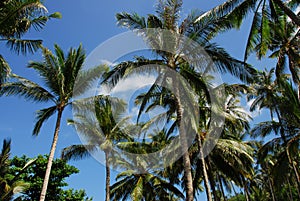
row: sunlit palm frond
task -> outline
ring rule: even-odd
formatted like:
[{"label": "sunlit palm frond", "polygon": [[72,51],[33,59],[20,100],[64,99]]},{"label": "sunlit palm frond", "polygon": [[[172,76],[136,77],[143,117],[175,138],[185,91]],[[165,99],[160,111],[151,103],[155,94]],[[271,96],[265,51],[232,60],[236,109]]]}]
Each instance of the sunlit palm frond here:
[{"label": "sunlit palm frond", "polygon": [[1,85],[7,80],[9,75],[11,71],[9,64],[8,64],[2,56],[1,54],[0,57],[0,87],[1,89]]},{"label": "sunlit palm frond", "polygon": [[19,76],[15,75],[12,76],[18,81],[14,82],[8,82],[2,85],[2,89],[0,90],[0,94],[2,95],[11,96],[13,95],[25,97],[23,98],[36,102],[42,102],[51,101],[56,102],[56,100],[54,96],[48,91],[39,85],[31,81]]}]

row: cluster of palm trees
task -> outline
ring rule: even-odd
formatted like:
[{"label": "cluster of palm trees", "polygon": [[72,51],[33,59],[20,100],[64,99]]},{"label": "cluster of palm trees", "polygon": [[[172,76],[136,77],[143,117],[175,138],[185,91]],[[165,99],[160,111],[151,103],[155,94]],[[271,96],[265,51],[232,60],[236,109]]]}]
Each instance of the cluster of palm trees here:
[{"label": "cluster of palm trees", "polygon": [[[192,11],[185,19],[181,20],[180,12],[184,2],[180,0],[159,0],[154,14],[150,14],[145,17],[124,12],[116,15],[118,25],[130,29],[143,36],[147,44],[153,51],[154,57],[146,58],[142,55],[137,55],[133,60],[121,62],[110,69],[105,64],[83,71],[85,53],[81,45],[65,54],[59,46],[55,44],[54,53],[41,45],[41,41],[21,40],[22,35],[32,26],[38,29],[43,27],[48,19],[61,16],[57,13],[47,16],[45,8],[38,0],[8,0],[0,3],[0,36],[18,52],[34,51],[38,48],[42,48],[43,62],[30,62],[28,66],[36,71],[44,82],[40,85],[10,72],[8,65],[1,55],[1,95],[13,96],[21,96],[34,102],[50,102],[53,106],[39,110],[36,114],[37,119],[32,135],[38,135],[44,122],[52,115],[57,115],[53,139],[40,200],[45,200],[52,163],[58,140],[63,111],[71,104],[76,114],[68,123],[74,126],[80,135],[84,136],[87,143],[83,145],[71,145],[63,150],[62,157],[66,159],[81,159],[100,150],[104,152],[106,165],[106,193],[105,200],[179,200],[194,201],[199,193],[205,190],[208,201],[234,200],[281,200],[287,197],[293,200],[300,200],[299,141],[300,118],[299,79],[298,70],[300,66],[300,15],[295,11],[300,2],[296,0],[287,1],[275,0],[233,0],[227,1],[207,12]],[[96,80],[112,88],[130,73],[143,74],[146,65],[152,66],[148,71],[158,75],[152,86],[145,92],[138,95],[135,102],[140,109],[137,121],[138,126],[131,124],[130,118],[123,115],[127,105],[121,99],[100,94],[83,100],[73,100],[89,89],[90,84]],[[239,27],[250,12],[254,16],[246,44],[245,57],[243,61],[234,58],[223,48],[214,43],[213,39],[221,33]],[[175,140],[180,140],[180,147],[174,147],[182,152],[181,156],[170,165],[161,167],[162,158],[148,160],[147,154],[159,151]],[[183,37],[192,40],[202,47],[212,61],[204,69],[196,68],[204,63],[188,63],[187,57],[197,58],[197,49],[185,52],[185,46],[181,44]],[[261,109],[270,111],[270,120],[258,124],[250,128],[251,117],[240,105],[240,101],[244,96],[253,101],[250,110]],[[270,70],[259,70],[246,63],[249,55],[255,51],[259,59],[267,55],[277,60],[276,66]],[[240,79],[240,83],[223,84],[216,86],[210,82],[213,78],[209,71],[225,73]],[[141,115],[154,109],[157,105],[163,107],[165,112],[147,122],[142,122]],[[110,167],[119,168],[122,172],[116,177],[117,181],[111,185]],[[149,129],[163,118],[168,122],[163,128]],[[186,84],[176,77],[168,76],[167,70],[174,71],[184,79]],[[263,137],[271,135],[268,141],[251,140],[251,137]],[[208,143],[213,143],[214,147],[208,155],[205,148]],[[219,131],[219,140],[211,139],[215,131]],[[182,95],[192,98],[193,103],[186,103]],[[174,91],[165,87],[167,82],[172,83]],[[145,136],[143,140],[137,140],[132,136]],[[13,4],[19,6],[18,12],[12,9]],[[218,96],[217,101],[212,101],[212,96]],[[166,71],[156,66],[165,66]],[[196,133],[190,140],[191,132]],[[123,150],[122,154],[116,150]]]}]

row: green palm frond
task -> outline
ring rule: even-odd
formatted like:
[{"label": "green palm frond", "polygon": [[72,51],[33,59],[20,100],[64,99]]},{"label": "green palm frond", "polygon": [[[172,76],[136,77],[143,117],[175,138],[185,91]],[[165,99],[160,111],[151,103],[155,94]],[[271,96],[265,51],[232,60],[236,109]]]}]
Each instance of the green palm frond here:
[{"label": "green palm frond", "polygon": [[248,39],[247,40],[246,47],[244,55],[244,61],[246,61],[247,60],[249,55],[255,50],[255,48],[261,39],[261,37],[259,33],[259,31],[262,19],[261,13],[259,11],[259,6],[258,6],[255,11],[254,14],[253,19],[249,33]]},{"label": "green palm frond", "polygon": [[215,44],[206,44],[204,48],[205,50],[211,58],[219,72],[224,73],[229,73],[239,78],[243,81],[250,83],[253,79],[254,74],[255,75],[256,71],[253,67],[246,63],[238,60],[230,56],[223,48],[219,47]]},{"label": "green palm frond", "polygon": [[175,31],[176,29],[177,22],[180,16],[180,12],[182,7],[182,0],[159,0],[157,5],[156,6],[156,12],[161,20],[165,29],[167,29]]},{"label": "green palm frond", "polygon": [[8,159],[9,159],[11,152],[10,154],[11,148],[11,140],[9,139],[5,140],[3,140],[2,151],[1,149],[0,160],[0,177],[3,178],[5,174],[10,163]]},{"label": "green palm frond", "polygon": [[116,14],[117,21],[117,24],[120,26],[126,27],[130,29],[130,30],[143,29],[147,28],[147,26],[145,18],[138,15],[137,13],[129,14],[125,12]]},{"label": "green palm frond", "polygon": [[1,85],[7,80],[9,75],[11,71],[9,64],[8,64],[2,56],[1,54],[0,57],[0,87],[1,89]]},{"label": "green palm frond", "polygon": [[48,119],[56,112],[57,108],[56,106],[53,106],[51,107],[39,110],[36,113],[36,120],[37,120],[34,127],[33,131],[33,135],[38,135],[42,126],[44,122]]},{"label": "green palm frond", "polygon": [[14,75],[13,76],[16,80],[16,82],[8,82],[2,85],[2,90],[1,88],[0,93],[1,95],[12,96],[12,95],[21,96],[28,100],[30,100],[36,102],[44,102],[51,101],[56,102],[55,97],[49,92],[45,89],[39,85],[35,83],[20,76]]},{"label": "green palm frond", "polygon": [[41,47],[42,41],[43,40],[32,40],[20,39],[10,38],[8,39],[7,40],[7,46],[13,51],[19,54],[20,53],[24,54],[28,52],[31,53],[35,52]]},{"label": "green palm frond", "polygon": [[97,150],[97,145],[72,145],[63,149],[61,156],[62,159],[67,160],[72,160],[70,159],[76,160],[80,160],[84,158],[89,157],[91,152],[93,152]]},{"label": "green palm frond", "polygon": [[131,194],[131,197],[133,201],[138,201],[142,200],[143,196],[143,179],[144,178],[140,177],[137,182],[134,186],[134,188]]},{"label": "green palm frond", "polygon": [[261,136],[266,136],[272,133],[273,131],[276,134],[278,134],[281,127],[281,124],[279,122],[273,121],[269,121],[265,122],[262,122],[260,123],[252,129],[251,135],[254,137]]},{"label": "green palm frond", "polygon": [[195,41],[209,41],[214,38],[214,37],[220,33],[227,31],[235,27],[235,26],[232,22],[232,21],[223,16],[218,16],[218,13],[211,11],[200,13],[201,12],[194,10],[196,11],[192,11],[190,15],[184,20],[181,26],[181,27],[185,27],[185,31],[183,32],[182,30],[182,34],[183,34]]}]

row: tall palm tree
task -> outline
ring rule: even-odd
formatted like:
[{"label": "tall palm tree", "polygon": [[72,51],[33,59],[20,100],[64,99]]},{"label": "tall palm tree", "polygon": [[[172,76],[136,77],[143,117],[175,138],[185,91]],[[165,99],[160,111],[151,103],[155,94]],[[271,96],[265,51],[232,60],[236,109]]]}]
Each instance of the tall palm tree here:
[{"label": "tall palm tree", "polygon": [[[206,187],[210,184],[212,193],[215,201],[221,199],[216,190],[219,188],[225,200],[225,193],[222,186],[224,182],[228,187],[229,181],[233,181],[236,185],[242,186],[242,178],[251,176],[253,158],[251,154],[253,150],[249,144],[241,140],[242,133],[243,133],[249,129],[249,124],[248,122],[250,118],[248,114],[239,106],[239,100],[237,99],[240,91],[244,92],[247,88],[242,85],[229,85],[225,84],[224,88],[227,95],[225,109],[219,114],[225,117],[224,127],[221,135],[211,153],[201,162],[197,162],[198,158],[195,158],[196,170],[196,182],[201,175],[200,172],[203,172],[203,175],[207,174],[207,181],[209,184],[205,184]],[[205,109],[204,105],[200,105],[203,118],[200,124],[200,131],[198,137],[198,149],[193,150],[196,154],[201,151],[201,144],[207,139],[208,126],[211,122],[210,117],[211,110]]]},{"label": "tall palm tree", "polygon": [[[271,133],[275,133],[276,134],[280,133],[281,137],[276,137],[272,139],[265,143],[259,151],[259,156],[261,161],[268,156],[269,152],[270,153],[274,154],[276,160],[273,167],[272,172],[276,175],[274,183],[280,185],[284,183],[286,178],[287,178],[288,174],[292,173],[296,176],[293,177],[299,192],[300,192],[300,182],[299,166],[297,161],[299,161],[299,141],[300,137],[299,132],[300,113],[299,109],[300,105],[296,90],[294,90],[293,86],[288,81],[284,80],[280,80],[280,82],[278,83],[281,90],[275,100],[277,105],[279,116],[280,117],[278,122],[273,121],[269,122],[263,122],[259,124],[253,128],[252,133],[255,136],[265,136]],[[282,171],[284,168],[286,171]]]},{"label": "tall palm tree", "polygon": [[[192,85],[193,77],[192,72],[197,72],[185,60],[182,55],[163,51],[160,50],[166,46],[165,41],[171,41],[167,48],[170,50],[176,50],[176,52],[183,52],[184,46],[180,50],[180,44],[179,37],[170,36],[169,38],[164,38],[164,34],[160,33],[157,29],[163,30],[167,30],[171,33],[179,35],[183,35],[199,43],[209,55],[220,72],[228,72],[244,80],[251,80],[252,69],[243,63],[229,56],[227,52],[215,44],[209,42],[219,31],[223,31],[232,27],[230,22],[224,18],[217,18],[214,14],[210,14],[204,17],[196,23],[194,22],[201,13],[193,12],[182,22],[179,22],[180,15],[179,15],[182,5],[182,0],[166,0],[159,2],[156,8],[156,15],[151,14],[146,18],[137,14],[121,13],[117,14],[118,24],[131,30],[141,32],[148,44],[160,58],[155,60],[139,57],[134,61],[122,62],[106,75],[106,79],[104,81],[109,83],[113,86],[122,78],[134,70],[138,70],[140,66],[148,64],[155,64],[162,65],[179,73],[185,70],[184,78]],[[185,151],[184,158],[184,170],[185,180],[186,200],[192,201],[194,192],[192,180],[191,166],[185,140],[182,140],[182,146]],[[183,114],[183,103],[179,96],[178,90],[183,90],[175,86],[176,107],[177,123],[180,122]],[[159,69],[156,69],[160,75],[157,80],[156,84],[161,83],[166,77],[161,73]],[[184,129],[179,127],[182,139],[186,139]],[[145,28],[155,28],[157,32],[148,31],[144,31]],[[179,84],[178,79],[173,82]],[[156,37],[161,34],[160,40]],[[149,90],[152,90],[156,87],[153,87]]]},{"label": "tall palm tree", "polygon": [[[102,149],[105,155],[106,177],[106,196],[105,201],[110,201],[110,162],[112,159],[114,150],[112,149],[113,144],[121,140],[125,140],[127,138],[126,133],[122,132],[120,128],[125,126],[125,123],[127,123],[128,118],[121,118],[121,115],[124,113],[125,105],[122,101],[116,98],[104,96],[97,96],[92,100],[95,104],[95,115],[92,115],[93,111],[84,111],[85,113],[88,112],[89,115],[84,114],[80,114],[76,115],[74,120],[67,121],[76,128],[79,133],[87,139],[87,144],[83,145],[72,145],[63,149],[62,158],[67,160],[74,159],[81,159],[90,155],[89,153],[98,151],[98,149]],[[82,103],[78,104],[78,103],[73,107],[78,107],[78,105],[82,111]]]},{"label": "tall palm tree", "polygon": [[[56,149],[63,112],[67,106],[71,105],[72,101],[72,96],[80,95],[86,89],[88,89],[90,81],[92,82],[99,77],[101,73],[105,70],[104,66],[100,66],[86,71],[81,71],[82,69],[85,58],[85,53],[81,45],[76,49],[71,48],[66,56],[62,49],[57,45],[55,45],[55,56],[49,49],[43,49],[43,53],[44,61],[40,62],[30,62],[28,67],[36,70],[39,75],[43,80],[45,87],[19,76],[14,76],[15,81],[13,80],[4,84],[1,90],[1,94],[9,96],[13,95],[22,96],[27,99],[36,102],[49,102],[53,104],[52,106],[37,111],[36,116],[37,120],[33,130],[33,135],[38,135],[44,122],[57,112],[57,115],[54,133],[44,180],[43,186],[41,192],[40,200],[44,201],[55,151]],[[81,83],[76,85],[76,88],[74,83]]]},{"label": "tall palm tree", "polygon": [[[7,46],[9,46],[11,50],[15,51],[18,53],[35,52],[41,45],[43,40],[38,40],[22,39],[23,35],[29,31],[32,28],[38,31],[42,29],[45,25],[48,20],[52,18],[61,18],[61,16],[58,12],[48,15],[48,12],[42,1],[38,0],[4,0],[0,2],[0,42],[6,42]],[[0,55],[0,74],[1,78],[0,80],[0,84],[4,82],[8,75],[10,71],[9,65],[7,63],[4,59],[2,55]]]}]

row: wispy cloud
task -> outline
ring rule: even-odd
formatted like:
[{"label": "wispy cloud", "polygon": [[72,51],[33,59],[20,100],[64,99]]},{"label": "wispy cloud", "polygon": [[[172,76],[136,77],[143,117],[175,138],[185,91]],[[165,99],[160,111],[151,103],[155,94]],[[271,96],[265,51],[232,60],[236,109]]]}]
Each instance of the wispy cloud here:
[{"label": "wispy cloud", "polygon": [[[141,90],[146,87],[149,86],[151,86],[155,81],[155,76],[134,75],[125,79],[120,80],[118,83],[112,90],[109,94],[113,96],[118,97],[125,100],[126,101],[130,101],[130,100],[135,93],[136,91]],[[107,89],[104,92],[108,93]]]},{"label": "wispy cloud", "polygon": [[261,110],[257,109],[255,109],[255,110],[251,112],[250,109],[250,108],[253,103],[255,99],[252,99],[246,102],[246,107],[245,108],[249,113],[252,118],[254,118],[260,115],[261,114]]},{"label": "wispy cloud", "polygon": [[104,59],[100,60],[101,64],[107,64],[109,66],[115,66],[119,64],[116,62],[112,62],[108,60]]}]

